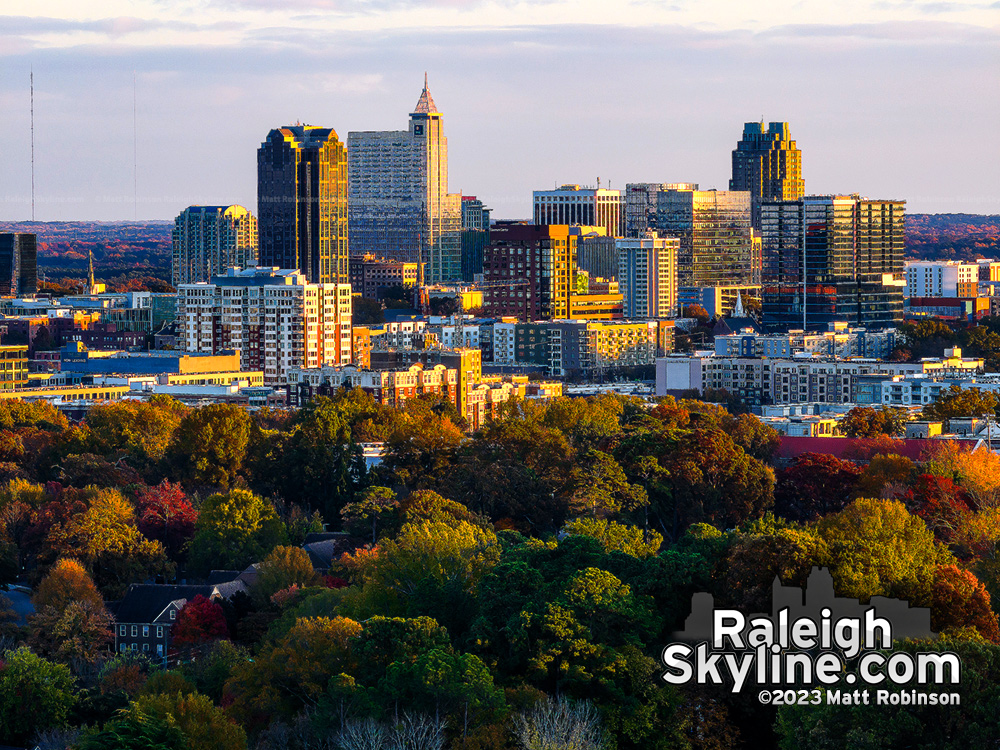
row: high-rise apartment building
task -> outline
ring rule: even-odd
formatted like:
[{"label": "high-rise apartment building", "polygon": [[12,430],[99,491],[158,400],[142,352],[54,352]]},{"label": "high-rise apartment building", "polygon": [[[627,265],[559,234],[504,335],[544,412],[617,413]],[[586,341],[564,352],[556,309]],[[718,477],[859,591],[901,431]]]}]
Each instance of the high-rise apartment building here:
[{"label": "high-rise apartment building", "polygon": [[361,131],[348,133],[350,254],[355,257],[370,254],[415,263],[424,261],[428,280],[435,282],[460,279],[461,275],[460,235],[462,226],[461,195],[448,193],[448,163],[447,140],[443,130],[443,118],[430,94],[425,75],[425,84],[414,110],[410,115],[409,129],[404,131]]},{"label": "high-rise apartment building", "polygon": [[623,297],[623,313],[625,318],[661,318],[672,317],[676,314],[678,295],[676,258],[680,243],[677,238],[661,238],[652,232],[642,238],[616,238],[615,243],[618,256],[618,284]]},{"label": "high-rise apartment building", "polygon": [[578,240],[577,251],[577,266],[578,270],[587,272],[591,278],[600,278],[608,280],[617,279],[618,271],[618,255],[616,244],[618,238],[606,235],[602,229],[581,235]]},{"label": "high-rise apartment building", "polygon": [[749,191],[754,202],[753,219],[755,228],[760,226],[758,204],[765,201],[777,201],[796,200],[804,196],[804,182],[802,176],[801,152],[790,136],[788,122],[769,122],[767,129],[761,123],[745,123],[742,137],[732,155],[732,178],[728,187],[734,191]]},{"label": "high-rise apartment building", "polygon": [[491,209],[485,207],[484,203],[475,196],[461,196],[461,209],[462,229],[467,230],[488,230],[490,225],[490,217]]},{"label": "high-rise apartment building", "polygon": [[284,385],[289,371],[294,368],[350,363],[352,358],[351,289],[349,284],[318,284],[308,282],[304,274],[294,269],[252,268],[244,270],[232,269],[206,283],[182,284],[178,287],[177,311],[181,345],[187,351],[217,354],[225,350],[239,350],[242,371],[263,371],[265,385]]},{"label": "high-rise apartment building", "polygon": [[304,125],[294,125],[271,130],[258,150],[259,261],[262,266],[300,270],[311,283],[347,283],[348,222],[347,217],[347,158],[344,144],[333,129]]},{"label": "high-rise apartment building", "polygon": [[482,201],[473,196],[462,196],[461,202],[462,218],[462,227],[460,244],[461,250],[461,280],[469,282],[474,281],[477,275],[482,274],[483,268],[484,250],[489,241],[490,215],[490,209],[486,208]]},{"label": "high-rise apartment building", "polygon": [[658,191],[657,228],[661,235],[680,238],[677,263],[679,287],[739,286],[753,283],[753,245],[750,221],[750,193],[744,191],[686,190]]},{"label": "high-rise apartment building", "polygon": [[32,233],[0,233],[0,295],[9,296],[35,294],[38,288],[37,265],[37,235]]},{"label": "high-rise apartment building", "polygon": [[575,225],[603,227],[609,236],[621,236],[622,195],[620,190],[582,188],[578,185],[566,184],[555,190],[533,191],[533,222],[537,225]]},{"label": "high-rise apartment building", "polygon": [[904,201],[874,200],[854,196],[810,196],[794,201],[766,202],[761,204],[763,259],[763,315],[765,327],[772,330],[820,330],[837,321],[875,328],[895,325],[902,321],[904,277]]},{"label": "high-rise apartment building", "polygon": [[349,276],[353,294],[370,299],[378,299],[381,290],[394,287],[412,288],[418,284],[420,275],[418,264],[394,260],[377,258],[371,254],[359,258],[355,257],[349,258]]},{"label": "high-rise apartment building", "polygon": [[570,296],[574,288],[575,274],[575,256],[580,229],[566,225],[531,225],[519,223],[498,223],[492,227],[490,244],[485,250],[483,274],[487,287],[484,291],[484,308],[490,316],[515,316],[524,321],[570,317]]},{"label": "high-rise apartment building", "polygon": [[185,209],[176,217],[172,237],[172,286],[209,280],[213,276],[223,274],[229,267],[242,268],[257,265],[258,231],[256,219],[248,209],[238,205],[224,206],[192,206]]},{"label": "high-rise apartment building", "polygon": [[628,237],[641,237],[645,232],[656,229],[658,193],[669,190],[698,190],[698,184],[692,183],[630,183],[626,185],[624,200],[625,207],[623,236]]}]

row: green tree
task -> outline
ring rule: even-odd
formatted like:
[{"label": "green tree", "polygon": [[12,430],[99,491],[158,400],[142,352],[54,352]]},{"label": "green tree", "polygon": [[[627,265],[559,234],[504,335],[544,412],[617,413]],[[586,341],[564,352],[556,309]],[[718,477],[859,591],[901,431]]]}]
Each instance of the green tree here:
[{"label": "green tree", "polygon": [[341,511],[341,515],[345,528],[351,533],[359,536],[365,535],[370,531],[372,545],[377,542],[379,529],[394,516],[398,508],[397,496],[394,491],[386,487],[369,487],[359,493],[354,501],[346,505]]},{"label": "green tree", "polygon": [[227,717],[223,710],[215,706],[209,697],[195,693],[183,694],[179,692],[171,694],[163,693],[140,697],[135,703],[136,708],[143,714],[175,726],[182,732],[186,740],[188,750],[245,750],[247,746],[246,734],[243,728]]},{"label": "green tree", "polygon": [[25,645],[4,654],[4,664],[0,672],[0,735],[8,742],[26,743],[37,731],[66,725],[77,700],[72,676],[66,666],[53,663],[32,653]]},{"label": "green tree", "polygon": [[570,511],[581,515],[585,514],[604,519],[621,513],[635,511],[645,506],[648,502],[648,496],[645,489],[639,485],[630,484],[620,465],[608,454],[593,448],[578,458],[578,464],[573,473],[569,504]]},{"label": "green tree", "polygon": [[637,527],[617,523],[613,521],[603,521],[595,519],[582,518],[568,522],[564,528],[568,533],[588,536],[600,541],[607,552],[617,551],[638,558],[648,558],[657,554],[663,542],[663,537],[654,531],[644,530]]},{"label": "green tree", "polygon": [[854,407],[845,414],[838,424],[839,431],[847,437],[858,438],[872,438],[881,435],[898,436],[904,432],[907,419],[906,413],[903,409],[888,407]]},{"label": "green tree", "polygon": [[124,748],[131,750],[186,750],[189,746],[186,738],[178,726],[171,720],[163,719],[145,712],[133,703],[126,709],[119,712],[99,730],[95,729],[86,734],[76,747],[79,750],[106,750]]},{"label": "green tree", "polygon": [[143,469],[162,459],[187,409],[181,404],[168,396],[157,395],[146,401],[126,400],[96,405],[87,414],[86,423],[89,433],[89,452],[105,456],[121,453],[133,460],[136,468]]},{"label": "green tree", "polygon": [[983,391],[977,388],[964,389],[957,385],[952,385],[947,391],[943,391],[935,401],[923,408],[924,419],[946,421],[954,418],[971,417],[983,417],[996,415],[998,403],[996,395],[989,391]]},{"label": "green tree", "polygon": [[178,478],[191,485],[228,487],[241,471],[248,447],[251,429],[251,420],[245,409],[231,404],[213,404],[190,411],[182,419],[167,450],[167,456],[175,468]]},{"label": "green tree", "polygon": [[214,494],[207,498],[202,505],[195,527],[195,535],[191,546],[190,565],[193,570],[205,573],[214,568],[227,569],[241,569],[260,559],[285,540],[285,530],[272,504],[248,490],[234,489],[224,494]]},{"label": "green tree", "polygon": [[951,564],[952,558],[945,548],[936,546],[933,535],[922,519],[909,513],[900,501],[861,498],[854,501],[840,513],[827,516],[819,522],[818,532],[825,545],[823,563],[830,567],[838,595],[867,600],[876,595],[905,599],[913,606],[930,606],[936,566]]}]

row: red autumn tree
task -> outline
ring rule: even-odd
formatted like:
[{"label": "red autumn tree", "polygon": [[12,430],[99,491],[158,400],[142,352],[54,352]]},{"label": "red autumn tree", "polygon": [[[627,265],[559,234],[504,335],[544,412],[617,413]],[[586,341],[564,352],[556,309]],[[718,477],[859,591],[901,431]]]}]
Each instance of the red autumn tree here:
[{"label": "red autumn tree", "polygon": [[775,512],[789,520],[810,521],[829,513],[841,511],[847,504],[860,476],[861,470],[854,462],[840,460],[830,454],[804,453],[778,475],[775,493]]},{"label": "red autumn tree", "polygon": [[217,603],[199,594],[184,605],[177,614],[177,618],[171,630],[172,645],[179,647],[192,646],[229,637],[228,628],[222,607]]},{"label": "red autumn tree", "polygon": [[931,614],[933,630],[939,631],[949,628],[974,627],[984,637],[994,642],[1000,641],[1000,630],[996,613],[991,609],[990,596],[985,586],[972,572],[961,569],[954,565],[937,567],[934,582]]},{"label": "red autumn tree", "polygon": [[136,510],[138,526],[143,535],[152,540],[158,540],[163,543],[171,559],[177,559],[193,536],[198,514],[180,485],[164,480],[160,485],[145,488],[136,500]]},{"label": "red autumn tree", "polygon": [[923,474],[918,477],[913,486],[906,494],[904,501],[918,516],[922,518],[940,541],[947,543],[952,542],[955,534],[968,519],[972,512],[968,495],[963,488],[947,478],[929,474]]}]

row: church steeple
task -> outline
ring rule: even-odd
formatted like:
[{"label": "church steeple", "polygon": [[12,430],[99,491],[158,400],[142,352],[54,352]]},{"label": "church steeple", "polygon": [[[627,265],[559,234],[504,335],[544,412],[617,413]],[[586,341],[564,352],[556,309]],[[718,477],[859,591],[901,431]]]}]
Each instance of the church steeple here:
[{"label": "church steeple", "polygon": [[439,112],[429,91],[427,78],[427,74],[425,71],[425,79],[424,86],[414,110],[411,114],[438,114]]}]

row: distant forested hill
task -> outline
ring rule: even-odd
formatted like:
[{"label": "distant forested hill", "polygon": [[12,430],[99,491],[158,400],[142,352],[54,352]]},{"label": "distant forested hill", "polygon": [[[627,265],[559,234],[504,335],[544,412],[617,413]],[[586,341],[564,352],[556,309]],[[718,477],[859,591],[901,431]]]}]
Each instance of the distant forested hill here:
[{"label": "distant forested hill", "polygon": [[938,260],[970,260],[976,257],[1000,257],[1000,215],[952,214],[914,214],[906,216],[906,249],[908,258]]}]

